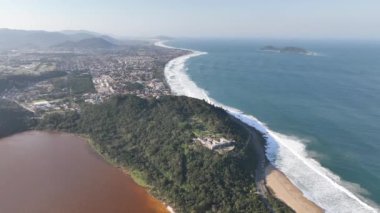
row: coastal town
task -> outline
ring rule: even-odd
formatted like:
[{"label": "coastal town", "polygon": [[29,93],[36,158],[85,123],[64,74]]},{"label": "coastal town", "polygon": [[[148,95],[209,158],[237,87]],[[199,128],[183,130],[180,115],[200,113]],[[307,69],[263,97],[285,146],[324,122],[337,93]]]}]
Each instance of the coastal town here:
[{"label": "coastal town", "polygon": [[170,95],[170,89],[166,83],[164,73],[164,66],[169,60],[187,53],[187,51],[157,47],[151,42],[141,44],[123,45],[116,48],[84,48],[80,49],[54,48],[39,50],[31,49],[0,52],[0,79],[12,85],[0,91],[1,97],[16,102],[25,108],[39,115],[49,112],[71,110],[79,110],[80,103],[99,103],[115,94],[132,94],[144,98],[158,98],[163,95]]},{"label": "coastal town", "polygon": [[[71,111],[80,111],[82,103],[96,104],[101,103],[113,95],[122,94],[131,94],[145,99],[158,98],[165,95],[170,95],[171,92],[164,75],[165,64],[172,59],[188,53],[188,51],[157,46],[153,42],[146,44],[131,45],[114,48],[88,49],[80,48],[65,48],[61,46],[42,50],[36,50],[32,49],[7,51],[0,54],[0,79],[6,79],[15,84],[3,90],[1,97],[15,102],[26,109],[41,117],[46,113]],[[213,151],[223,154],[234,149],[235,141],[221,137],[210,135],[194,138],[193,142]]]}]

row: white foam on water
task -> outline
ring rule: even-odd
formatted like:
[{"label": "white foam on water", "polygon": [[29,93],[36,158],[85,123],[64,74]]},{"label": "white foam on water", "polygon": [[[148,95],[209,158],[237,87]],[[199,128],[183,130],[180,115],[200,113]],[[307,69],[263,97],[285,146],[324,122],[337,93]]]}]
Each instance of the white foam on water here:
[{"label": "white foam on water", "polygon": [[[190,78],[187,74],[186,61],[191,58],[207,54],[206,52],[197,51],[186,49],[182,49],[191,51],[191,53],[174,59],[167,63],[164,70],[166,79],[172,91],[176,95],[181,95],[204,100],[212,104],[223,108],[233,116],[263,133],[266,139],[266,155],[269,160],[288,177],[290,181],[298,187],[308,199],[314,202],[329,213],[357,213],[378,212],[378,210],[364,202],[364,198],[360,197],[342,186],[350,183],[343,181],[339,177],[329,170],[321,166],[319,162],[309,156],[303,141],[295,136],[289,136],[270,130],[265,124],[261,122],[253,116],[245,114],[239,110],[222,104],[210,98],[205,90],[201,89]],[[162,42],[158,42],[154,45],[168,48],[181,49],[168,46]],[[356,188],[358,184],[354,184]]]}]

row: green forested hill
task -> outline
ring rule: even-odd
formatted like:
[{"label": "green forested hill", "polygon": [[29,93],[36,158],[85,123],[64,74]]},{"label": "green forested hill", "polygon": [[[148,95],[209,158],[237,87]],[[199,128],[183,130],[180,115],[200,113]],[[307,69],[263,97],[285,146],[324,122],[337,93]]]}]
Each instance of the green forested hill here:
[{"label": "green forested hill", "polygon": [[[255,151],[247,140],[248,136],[247,130],[243,128],[223,110],[210,105],[203,101],[184,97],[175,97],[169,96],[154,100],[147,100],[132,96],[117,96],[100,105],[89,105],[82,107],[80,114],[75,112],[68,112],[64,114],[49,114],[39,124],[39,129],[54,129],[88,135],[92,140],[93,146],[104,156],[118,166],[126,167],[136,181],[140,184],[147,186],[155,196],[167,201],[179,212],[269,212],[256,193],[254,176],[255,164]],[[238,142],[234,150],[224,154],[219,154],[192,142],[196,134],[216,134],[230,138]],[[283,212],[290,210],[275,199],[269,199]]]},{"label": "green forested hill", "polygon": [[3,99],[0,98],[0,138],[14,133],[23,131],[27,130],[30,126],[31,119],[33,115],[34,114],[24,109],[15,103],[7,100]]}]

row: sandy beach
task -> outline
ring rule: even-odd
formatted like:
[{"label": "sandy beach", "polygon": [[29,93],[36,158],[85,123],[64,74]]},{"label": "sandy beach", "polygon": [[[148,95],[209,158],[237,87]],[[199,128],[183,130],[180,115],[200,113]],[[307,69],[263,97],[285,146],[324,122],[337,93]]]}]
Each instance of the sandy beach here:
[{"label": "sandy beach", "polygon": [[298,213],[320,213],[325,211],[321,208],[311,201],[304,197],[302,192],[293,184],[289,180],[284,174],[273,166],[269,164],[266,168],[266,185],[275,196],[284,202],[294,210]]}]

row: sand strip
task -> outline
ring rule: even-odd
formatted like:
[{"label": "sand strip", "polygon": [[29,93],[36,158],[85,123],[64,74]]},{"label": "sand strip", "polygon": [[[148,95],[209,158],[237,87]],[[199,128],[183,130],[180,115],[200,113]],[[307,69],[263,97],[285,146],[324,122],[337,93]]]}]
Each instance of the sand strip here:
[{"label": "sand strip", "polygon": [[273,166],[270,165],[266,167],[266,184],[267,186],[275,196],[284,202],[294,210],[298,213],[320,213],[325,211],[321,208],[311,201],[304,197],[302,192],[292,183],[290,181],[284,174]]}]

